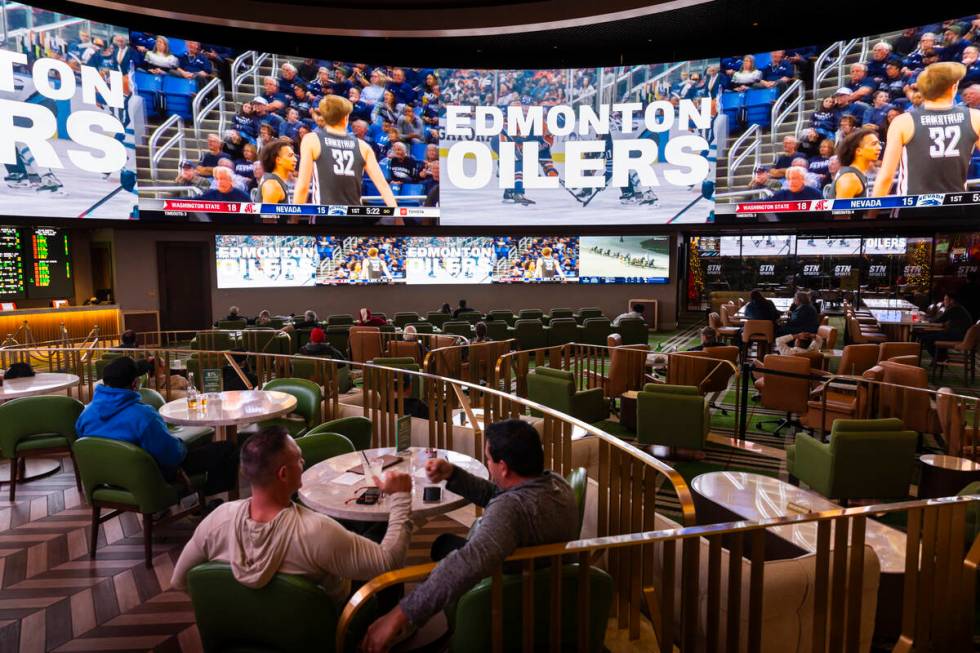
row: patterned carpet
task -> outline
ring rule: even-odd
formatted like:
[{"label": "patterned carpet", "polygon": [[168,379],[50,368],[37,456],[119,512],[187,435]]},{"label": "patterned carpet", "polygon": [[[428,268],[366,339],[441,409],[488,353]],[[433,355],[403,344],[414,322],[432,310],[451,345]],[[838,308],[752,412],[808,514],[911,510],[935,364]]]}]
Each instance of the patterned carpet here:
[{"label": "patterned carpet", "polygon": [[[0,500],[0,652],[30,653],[81,651],[202,651],[190,600],[185,593],[168,589],[173,566],[196,522],[187,519],[162,528],[153,543],[153,570],[143,566],[142,529],[137,516],[128,512],[101,525],[96,561],[88,558],[90,511],[76,489],[70,460],[64,459],[62,472],[18,486],[16,504]],[[466,528],[446,517],[430,521],[413,535],[407,565],[428,562],[430,542],[441,532],[466,533]]]}]

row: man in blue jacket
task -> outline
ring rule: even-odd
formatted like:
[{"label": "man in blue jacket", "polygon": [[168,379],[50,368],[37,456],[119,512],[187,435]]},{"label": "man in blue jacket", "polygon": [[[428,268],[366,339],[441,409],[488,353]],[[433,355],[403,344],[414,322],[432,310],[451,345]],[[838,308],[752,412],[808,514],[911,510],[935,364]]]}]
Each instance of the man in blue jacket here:
[{"label": "man in blue jacket", "polygon": [[77,437],[100,437],[127,442],[139,446],[152,456],[159,466],[164,477],[171,482],[177,479],[180,471],[189,475],[207,473],[205,492],[208,495],[233,489],[237,480],[238,452],[230,442],[211,442],[188,449],[182,441],[170,433],[162,419],[154,408],[142,402],[138,389],[141,372],[133,358],[126,356],[114,360],[105,367],[101,385],[96,386],[94,397],[76,421]]}]

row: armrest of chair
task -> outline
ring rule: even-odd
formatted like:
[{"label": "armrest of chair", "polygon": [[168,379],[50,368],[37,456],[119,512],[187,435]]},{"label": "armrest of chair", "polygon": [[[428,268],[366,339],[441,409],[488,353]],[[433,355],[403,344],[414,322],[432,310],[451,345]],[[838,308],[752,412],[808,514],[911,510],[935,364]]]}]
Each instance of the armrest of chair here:
[{"label": "armrest of chair", "polygon": [[599,421],[605,419],[609,414],[609,405],[606,400],[604,388],[600,387],[577,392],[574,398],[575,410],[575,414],[584,421],[589,422]]},{"label": "armrest of chair", "polygon": [[831,484],[832,461],[833,457],[830,450],[830,445],[822,443],[810,436],[800,433],[796,439],[796,452],[794,468],[791,473],[819,491],[828,489]]}]

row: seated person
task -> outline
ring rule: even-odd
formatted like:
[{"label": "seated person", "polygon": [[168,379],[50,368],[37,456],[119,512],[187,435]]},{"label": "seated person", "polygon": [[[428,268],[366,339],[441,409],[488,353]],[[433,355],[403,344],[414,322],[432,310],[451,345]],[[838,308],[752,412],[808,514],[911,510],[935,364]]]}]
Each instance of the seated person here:
[{"label": "seated person", "polygon": [[362,326],[383,326],[387,325],[387,320],[382,317],[373,315],[369,309],[365,308],[360,308],[359,315],[360,319],[357,323]]},{"label": "seated person", "polygon": [[791,311],[791,315],[787,323],[778,329],[778,335],[794,334],[802,332],[811,333],[816,333],[818,329],[820,320],[819,315],[816,310],[812,305],[809,293],[802,291],[796,293],[794,302],[795,308]]},{"label": "seated person", "polygon": [[[476,311],[467,305],[467,301],[465,299],[461,299],[458,303],[458,308],[452,311],[452,315],[455,320],[458,317],[460,313],[467,312]],[[443,304],[443,312],[447,312],[448,304]]]},{"label": "seated person", "polygon": [[103,369],[102,384],[96,385],[93,399],[85,408],[76,422],[77,437],[100,437],[127,442],[139,446],[152,456],[159,466],[164,477],[170,482],[179,479],[187,483],[187,475],[207,473],[205,494],[210,495],[233,489],[237,484],[238,452],[232,443],[226,441],[203,443],[188,449],[180,439],[171,434],[163,420],[154,408],[142,402],[138,389],[142,372],[136,361],[126,355],[113,360]]},{"label": "seated person", "polygon": [[298,354],[309,356],[317,356],[341,360],[347,360],[347,356],[331,345],[326,342],[326,338],[324,330],[319,327],[314,327],[311,331],[308,342],[298,349]]},{"label": "seated person", "polygon": [[470,344],[482,343],[492,341],[487,335],[487,326],[485,322],[479,321],[474,325],[475,337],[470,340]]},{"label": "seated person", "polygon": [[643,319],[643,316],[645,307],[641,304],[634,304],[631,311],[626,312],[615,317],[611,324],[612,327],[618,327],[623,319],[631,319],[638,318]]},{"label": "seated person", "polygon": [[[777,337],[775,341],[776,350],[778,354],[787,356],[799,354],[809,351],[820,351],[823,346],[823,339],[811,333],[802,333],[788,334]],[[806,346],[801,346],[806,342],[810,343]]]},{"label": "seated person", "polygon": [[259,313],[257,317],[255,318],[254,323],[255,326],[270,326],[272,318],[270,311],[266,309],[262,309]]},{"label": "seated person", "polygon": [[131,349],[136,349],[140,347],[137,341],[137,333],[131,329],[126,329],[121,336],[121,342],[118,348]]},{"label": "seated person", "polygon": [[715,329],[709,326],[700,329],[700,342],[699,344],[688,349],[687,351],[701,351],[705,348],[710,347],[723,346],[717,339],[717,333]]},{"label": "seated person", "polygon": [[774,193],[769,199],[772,201],[798,201],[817,200],[824,199],[821,191],[811,186],[806,185],[807,168],[800,166],[792,166],[786,169],[785,175],[787,187]]},{"label": "seated person", "polygon": [[212,169],[214,178],[216,183],[216,187],[205,192],[197,199],[208,201],[243,202],[247,203],[252,201],[250,196],[242,190],[234,187],[234,175],[231,169],[221,166],[217,166]]},{"label": "seated person", "polygon": [[241,315],[239,307],[235,306],[230,306],[228,315],[224,319],[224,321],[228,321],[247,320],[245,316]]},{"label": "seated person", "polygon": [[770,300],[764,297],[761,291],[757,289],[750,292],[750,301],[745,305],[744,314],[746,319],[757,320],[768,320],[778,324],[780,318],[780,314],[774,303]]},{"label": "seated person", "polygon": [[440,563],[424,581],[395,608],[372,624],[362,644],[364,652],[385,651],[394,638],[409,626],[420,627],[436,614],[450,605],[482,579],[492,574],[517,547],[548,544],[573,540],[579,537],[578,507],[572,489],[561,476],[545,470],[541,439],[532,425],[520,420],[505,420],[490,425],[486,430],[485,458],[491,481],[482,480],[442,459],[431,459],[426,462],[426,471],[431,484],[447,480],[447,489],[484,508],[484,514],[467,539],[451,534],[440,535],[432,544],[432,558]]},{"label": "seated person", "polygon": [[305,311],[303,320],[299,321],[294,324],[294,329],[302,329],[311,328],[319,326],[317,315],[312,309]]},{"label": "seated person", "polygon": [[303,576],[321,585],[340,606],[350,595],[350,580],[367,580],[387,571],[403,566],[413,524],[410,518],[412,481],[408,474],[392,472],[374,481],[386,495],[390,516],[386,533],[380,544],[348,531],[333,519],[294,503],[292,498],[302,485],[303,459],[299,448],[282,426],[265,428],[242,446],[241,472],[251,485],[251,498],[223,504],[201,522],[180,555],[173,572],[172,585],[178,589],[186,588],[188,570],[207,561],[228,562],[237,581],[247,587],[262,588],[278,573]]},{"label": "seated person", "polygon": [[943,311],[939,316],[930,321],[935,324],[942,324],[945,328],[941,331],[922,333],[918,337],[923,347],[933,357],[937,356],[935,344],[938,341],[959,341],[963,339],[969,327],[973,325],[974,320],[965,307],[960,303],[959,296],[953,293],[946,293],[943,300]]}]

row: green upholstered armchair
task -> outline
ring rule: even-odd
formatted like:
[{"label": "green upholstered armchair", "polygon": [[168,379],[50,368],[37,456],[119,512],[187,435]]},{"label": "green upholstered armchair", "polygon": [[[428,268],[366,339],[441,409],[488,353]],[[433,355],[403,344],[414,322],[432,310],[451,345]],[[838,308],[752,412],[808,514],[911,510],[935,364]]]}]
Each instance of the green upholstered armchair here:
[{"label": "green upholstered armchair", "polygon": [[467,321],[457,320],[447,322],[442,326],[442,331],[447,334],[458,335],[468,339],[473,336],[473,329],[471,323]]},{"label": "green upholstered armchair", "polygon": [[702,449],[710,427],[710,416],[708,404],[695,386],[688,386],[661,384],[646,384],[637,396],[637,411],[636,420],[638,441],[645,445],[656,445],[697,450]]},{"label": "green upholstered armchair", "polygon": [[237,320],[219,320],[216,324],[216,328],[222,330],[241,330],[246,328],[248,323],[246,319],[239,319]]},{"label": "green upholstered armchair", "polygon": [[277,391],[289,394],[296,398],[297,404],[293,412],[287,416],[264,421],[252,426],[239,430],[239,436],[240,440],[265,428],[276,425],[283,426],[294,437],[298,437],[318,425],[322,420],[321,408],[322,402],[322,392],[319,385],[306,379],[298,378],[282,378],[269,381],[263,385],[262,389],[268,391]]},{"label": "green upholstered armchair", "polygon": [[[48,396],[26,397],[9,401],[0,405],[0,453],[10,460],[9,501],[15,502],[16,487],[21,461],[25,458],[72,452],[71,446],[76,437],[75,424],[84,407],[82,403],[70,396]],[[78,471],[76,466],[76,482],[81,490]]]},{"label": "green upholstered armchair", "polygon": [[336,314],[328,316],[326,323],[327,326],[340,325],[354,325],[354,317],[350,314]]},{"label": "green upholstered armchair", "polygon": [[496,341],[504,341],[510,339],[511,335],[507,322],[503,320],[498,319],[485,322],[487,329],[487,337]]},{"label": "green upholstered armchair", "polygon": [[452,315],[448,313],[444,313],[437,311],[427,312],[426,320],[436,328],[440,329],[444,323],[453,319]]},{"label": "green upholstered armchair", "polygon": [[579,328],[577,323],[574,318],[568,317],[552,317],[549,328],[548,335],[548,346],[557,346],[577,341],[579,338]]},{"label": "green upholstered armchair", "polygon": [[649,332],[647,324],[645,320],[641,318],[630,318],[621,320],[619,324],[614,330],[622,336],[622,345],[642,344],[647,345],[649,340]]},{"label": "green upholstered armchair", "polygon": [[828,444],[804,434],[797,434],[796,443],[786,448],[788,473],[792,476],[804,482],[812,489],[827,497],[845,502],[851,499],[901,499],[907,497],[916,462],[917,432],[904,429],[903,422],[897,418],[856,420],[839,419],[833,422]]},{"label": "green upholstered armchair", "polygon": [[418,313],[412,312],[394,312],[392,323],[398,328],[404,329],[405,326],[412,323],[419,322],[421,318]]},{"label": "green upholstered armchair", "polygon": [[413,322],[408,325],[415,327],[416,332],[419,333],[430,334],[434,333],[434,326],[431,322],[425,321],[420,321],[418,322]]},{"label": "green upholstered armchair", "polygon": [[303,437],[321,433],[334,433],[343,435],[352,442],[356,450],[363,450],[371,448],[372,433],[373,427],[371,420],[361,416],[351,416],[325,422],[306,433]]},{"label": "green upholstered armchair", "polygon": [[588,423],[604,420],[609,416],[609,403],[605,400],[602,388],[576,391],[573,372],[545,367],[537,367],[527,375],[528,399],[532,401],[569,415]]},{"label": "green upholstered armchair", "polygon": [[336,625],[341,610],[322,587],[301,576],[277,574],[261,589],[249,588],[237,582],[228,563],[208,562],[195,567],[188,572],[187,584],[204,650],[211,652],[234,652],[335,651]]},{"label": "green upholstered armchair", "polygon": [[504,322],[509,326],[513,326],[513,325],[517,318],[510,310],[492,310],[487,313],[487,321],[500,321]]},{"label": "green upholstered armchair", "polygon": [[[491,623],[491,578],[486,578],[461,596],[454,609],[446,610],[451,632],[450,650],[454,652],[478,653],[490,651],[492,642]],[[596,567],[589,567],[588,635],[587,651],[602,651],[612,598],[613,580],[608,573]],[[523,606],[522,575],[510,574],[503,577],[503,637],[503,651],[521,651],[523,617],[528,610]],[[579,643],[578,580],[579,564],[564,565],[561,572],[561,651],[577,651]],[[534,650],[548,650],[550,644],[551,586],[551,566],[535,572],[533,581],[534,601]]]},{"label": "green upholstered armchair", "polygon": [[586,319],[598,317],[604,317],[601,309],[593,307],[586,308],[581,308],[578,313],[572,314],[579,324],[583,324]]},{"label": "green upholstered armchair", "polygon": [[350,439],[338,433],[328,432],[318,432],[306,435],[295,440],[301,451],[304,461],[304,470],[308,469],[319,462],[342,454],[354,452],[355,448]]},{"label": "green upholstered armchair", "polygon": [[[400,369],[412,372],[421,372],[421,366],[411,357],[387,357],[385,358],[374,358],[371,362],[375,365]],[[401,383],[411,383],[410,391],[405,398],[417,399],[421,399],[422,395],[422,385],[421,380],[411,375],[401,375]]]},{"label": "green upholstered armchair", "polygon": [[521,309],[518,313],[517,320],[528,319],[533,319],[542,320],[543,323],[544,314],[543,310],[539,309]]},{"label": "green upholstered armchair", "polygon": [[[316,383],[322,380],[316,373],[316,362],[308,358],[299,356],[291,358],[291,371],[290,373],[293,378],[305,379]],[[349,365],[337,363],[337,377],[338,391],[341,393],[346,393],[354,386],[351,377]]]},{"label": "green upholstered armchair", "polygon": [[612,332],[611,324],[609,319],[604,317],[591,317],[585,319],[580,328],[580,337],[577,341],[586,344],[605,346],[607,343],[607,338]]},{"label": "green upholstered armchair", "polygon": [[516,341],[516,348],[519,350],[526,350],[547,347],[547,334],[540,319],[518,319],[515,323],[512,336]]},{"label": "green upholstered armchair", "polygon": [[[209,442],[213,438],[214,432],[214,428],[208,427],[167,425],[168,430],[176,437],[180,438],[188,447]],[[158,391],[148,388],[140,388],[139,393],[141,397],[142,403],[149,405],[159,412],[160,408],[165,404],[165,399]]]},{"label": "green upholstered armchair", "polygon": [[[167,482],[155,460],[143,449],[131,443],[99,437],[88,437],[75,440],[72,450],[80,474],[86,500],[92,507],[92,525],[90,545],[90,558],[95,558],[99,524],[115,516],[117,511],[141,512],[143,520],[145,567],[151,568],[153,515],[169,508],[177,503],[184,492],[197,491],[201,507],[204,505],[203,489],[206,479],[205,474],[198,474],[190,477],[192,487],[188,488],[181,484]],[[100,512],[105,508],[116,509],[104,516]]]},{"label": "green upholstered armchair", "polygon": [[553,308],[549,314],[544,316],[545,322],[550,325],[551,320],[569,318],[574,319],[574,313],[572,309],[568,308]]},{"label": "green upholstered armchair", "polygon": [[472,325],[476,324],[476,322],[480,321],[484,318],[480,312],[472,310],[465,311],[462,311],[456,315],[455,320],[465,321]]}]

